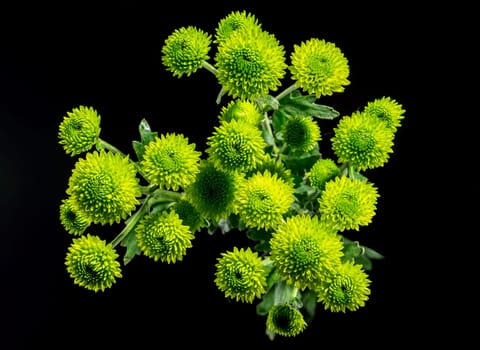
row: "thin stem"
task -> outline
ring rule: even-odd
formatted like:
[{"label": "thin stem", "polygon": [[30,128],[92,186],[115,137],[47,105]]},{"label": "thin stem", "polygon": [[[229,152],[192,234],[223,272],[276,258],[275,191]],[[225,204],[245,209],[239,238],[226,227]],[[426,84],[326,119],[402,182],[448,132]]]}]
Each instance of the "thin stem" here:
[{"label": "thin stem", "polygon": [[279,94],[276,97],[277,100],[280,100],[292,92],[298,89],[298,86],[296,84],[292,84],[284,90]]},{"label": "thin stem", "polygon": [[176,192],[162,189],[158,189],[153,192],[154,199],[154,203],[158,201],[166,201],[164,200],[171,201],[177,201],[181,199],[181,197],[185,194],[178,192]]},{"label": "thin stem", "polygon": [[128,220],[127,219],[127,223],[122,231],[112,240],[111,244],[113,248],[119,244],[130,232],[135,226],[138,222],[143,216],[146,212],[148,208],[147,202],[148,204],[149,198],[149,197],[147,197],[138,211]]},{"label": "thin stem", "polygon": [[206,61],[203,61],[202,63],[202,67],[204,68],[216,76],[218,74],[218,70],[212,65]]}]

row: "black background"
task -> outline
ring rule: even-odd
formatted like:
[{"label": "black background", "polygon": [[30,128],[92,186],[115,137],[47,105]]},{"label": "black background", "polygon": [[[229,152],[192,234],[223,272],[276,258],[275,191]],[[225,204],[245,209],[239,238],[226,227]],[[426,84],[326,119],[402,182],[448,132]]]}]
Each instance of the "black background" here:
[{"label": "black background", "polygon": [[[418,170],[433,146],[422,135],[430,115],[424,113],[426,85],[432,85],[429,51],[436,45],[438,33],[430,23],[431,13],[412,6],[349,5],[345,2],[327,5],[322,2],[264,3],[260,6],[253,1],[229,1],[218,4],[171,2],[168,7],[128,3],[108,6],[91,5],[15,6],[2,11],[1,82],[1,228],[2,232],[0,256],[2,304],[1,316],[5,321],[0,342],[8,349],[31,349],[40,347],[141,349],[192,346],[216,348],[243,346],[267,349],[299,348],[328,346],[370,348],[388,348],[393,344],[409,344],[432,341],[425,326],[439,313],[428,284],[433,268],[424,257],[424,242],[429,223],[421,219],[425,208],[423,199],[430,191]],[[75,286],[65,270],[64,257],[71,239],[59,223],[58,210],[75,159],[65,155],[57,140],[58,126],[66,112],[79,105],[93,106],[102,117],[102,138],[132,155],[131,141],[138,139],[138,122],[145,117],[154,131],[183,133],[202,151],[217,119],[219,107],[214,101],[220,88],[213,75],[203,69],[189,77],[175,78],[161,65],[161,47],[167,36],[179,27],[193,25],[213,34],[217,22],[231,11],[244,9],[253,13],[267,30],[274,33],[290,54],[294,45],[314,37],[333,42],[343,51],[350,64],[350,84],[343,93],[323,98],[320,103],[331,105],[343,115],[349,114],[375,98],[389,96],[401,103],[406,111],[403,123],[397,134],[394,152],[386,165],[366,174],[379,188],[380,198],[373,224],[349,236],[384,254],[385,260],[376,261],[370,274],[372,295],[365,307],[354,313],[335,314],[318,309],[316,318],[304,333],[294,338],[277,337],[272,343],[265,335],[265,318],[255,315],[255,304],[241,304],[227,301],[213,284],[214,264],[220,253],[235,246],[246,246],[251,243],[240,234],[232,232],[226,235],[198,233],[184,261],[172,265],[157,263],[140,256],[123,268],[123,276],[109,291],[94,293]],[[107,239],[112,239],[122,226],[91,228]],[[328,155],[328,132],[336,122],[321,121],[325,151]],[[436,334],[437,339],[449,334]]]}]

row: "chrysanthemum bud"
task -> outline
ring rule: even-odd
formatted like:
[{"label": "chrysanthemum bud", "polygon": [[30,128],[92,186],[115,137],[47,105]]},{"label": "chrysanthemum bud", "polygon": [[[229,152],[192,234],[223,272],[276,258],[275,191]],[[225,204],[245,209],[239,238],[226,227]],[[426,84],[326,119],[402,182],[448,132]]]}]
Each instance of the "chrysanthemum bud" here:
[{"label": "chrysanthemum bud", "polygon": [[67,232],[73,235],[79,235],[83,234],[86,229],[92,223],[75,205],[73,200],[69,197],[62,200],[60,207],[60,221],[63,226]]},{"label": "chrysanthemum bud", "polygon": [[111,245],[102,240],[97,236],[88,234],[74,239],[68,250],[65,262],[67,269],[75,284],[95,292],[102,291],[112,286],[116,279],[122,277],[120,264],[117,260],[118,254]]},{"label": "chrysanthemum bud", "polygon": [[363,109],[363,113],[369,116],[382,120],[387,126],[390,129],[394,132],[401,126],[401,123],[404,118],[404,114],[405,110],[403,109],[402,105],[395,100],[390,97],[381,97],[368,102],[366,106]]},{"label": "chrysanthemum bud", "polygon": [[351,261],[347,261],[337,267],[337,270],[331,279],[326,281],[322,281],[316,290],[318,298],[317,301],[323,303],[325,309],[334,312],[338,312],[355,311],[364,306],[371,292],[369,288],[370,281],[362,266]]},{"label": "chrysanthemum bud", "polygon": [[171,34],[167,38],[162,48],[162,62],[167,69],[169,71],[179,78],[184,74],[188,76],[195,72],[201,67],[203,62],[209,59],[209,55],[211,40],[211,35],[193,26],[178,28]]},{"label": "chrysanthemum bud", "polygon": [[358,231],[360,226],[366,226],[371,222],[376,210],[376,205],[379,195],[376,188],[372,183],[356,179],[352,179],[345,176],[341,176],[329,181],[325,184],[325,188],[318,200],[322,221],[326,222],[341,231],[352,229]]},{"label": "chrysanthemum bud", "polygon": [[319,98],[326,95],[331,95],[336,92],[343,92],[345,86],[350,84],[348,77],[350,72],[348,62],[339,48],[333,43],[315,38],[313,38],[298,45],[294,45],[294,50],[291,56],[291,64],[289,68],[296,85],[305,91]]},{"label": "chrysanthemum bud", "polygon": [[258,127],[264,117],[260,110],[254,102],[247,100],[233,100],[228,103],[228,105],[223,107],[219,116],[220,121],[229,121],[234,120],[246,122],[250,124]]},{"label": "chrysanthemum bud", "polygon": [[304,116],[291,116],[286,120],[281,129],[284,142],[289,146],[291,150],[304,153],[312,150],[317,144],[317,142],[321,140],[321,134],[319,126],[312,117]]},{"label": "chrysanthemum bud", "polygon": [[215,276],[215,285],[224,293],[226,298],[231,298],[237,301],[248,303],[252,303],[255,298],[259,298],[264,294],[267,283],[267,277],[268,271],[257,252],[253,252],[250,248],[240,248],[234,247],[233,251],[225,252],[217,260]]},{"label": "chrysanthemum bud", "polygon": [[267,328],[274,333],[286,337],[292,337],[296,336],[302,332],[306,329],[307,325],[302,313],[295,307],[288,303],[274,305],[269,311],[267,317]]},{"label": "chrysanthemum bud", "polygon": [[336,163],[332,159],[328,158],[323,158],[316,161],[306,174],[306,177],[311,187],[315,188],[321,191],[323,191],[326,183],[331,180],[340,175],[340,170]]},{"label": "chrysanthemum bud", "polygon": [[198,171],[201,152],[195,150],[195,144],[189,142],[187,138],[180,134],[169,133],[165,135],[161,135],[151,142],[146,145],[144,155],[141,164],[144,176],[151,183],[157,184],[166,189],[171,189],[176,191],[181,187],[185,187],[193,181]]},{"label": "chrysanthemum bud", "polygon": [[137,244],[146,257],[152,258],[155,262],[159,260],[163,262],[172,263],[183,260],[185,254],[187,249],[192,247],[192,241],[194,237],[188,226],[184,225],[178,214],[173,211],[164,211],[156,214],[143,216],[136,229]]},{"label": "chrysanthemum bud", "polygon": [[218,44],[223,42],[234,33],[241,30],[250,29],[261,29],[261,25],[253,14],[249,13],[245,11],[234,11],[230,13],[225,17],[220,20],[215,30],[215,38],[214,42]]},{"label": "chrysanthemum bud", "polygon": [[66,153],[74,156],[89,150],[97,143],[100,132],[100,125],[101,117],[92,107],[80,106],[69,111],[60,124],[58,134],[59,140],[59,144],[62,145]]},{"label": "chrysanthemum bud", "polygon": [[70,177],[67,192],[71,197],[75,205],[92,223],[108,224],[118,223],[129,215],[139,203],[138,199],[141,195],[139,187],[139,180],[136,176],[136,170],[134,165],[129,160],[128,156],[124,156],[101,150],[103,151],[97,152],[87,153],[85,158],[82,158],[77,161]]}]

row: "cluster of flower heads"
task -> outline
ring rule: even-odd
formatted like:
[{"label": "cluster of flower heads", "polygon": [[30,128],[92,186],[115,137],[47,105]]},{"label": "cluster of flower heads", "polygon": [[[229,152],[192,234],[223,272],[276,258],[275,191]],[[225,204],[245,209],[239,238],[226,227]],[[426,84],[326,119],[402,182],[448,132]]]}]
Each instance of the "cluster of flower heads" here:
[{"label": "cluster of flower heads", "polygon": [[[315,310],[306,303],[307,297],[332,312],[354,311],[364,306],[370,294],[369,265],[364,262],[380,254],[343,236],[371,223],[376,212],[379,190],[362,172],[384,166],[393,151],[395,133],[401,125],[405,110],[395,99],[385,96],[371,100],[357,110],[339,119],[331,139],[331,150],[336,159],[323,157],[318,146],[323,137],[319,120],[336,118],[340,114],[332,108],[315,102],[322,96],[342,92],[349,83],[349,63],[338,46],[322,39],[313,38],[294,46],[288,60],[285,49],[272,33],[265,30],[254,15],[245,11],[234,11],[220,20],[213,35],[193,26],[179,28],[166,38],[162,50],[162,62],[175,78],[188,76],[203,68],[213,73],[221,88],[217,101],[220,105],[217,124],[206,141],[204,153],[183,134],[153,132],[145,119],[139,124],[140,140],[132,142],[136,157],[127,155],[100,138],[100,116],[93,107],[80,106],[69,111],[60,124],[58,138],[66,153],[78,157],[69,179],[65,197],[60,205],[60,221],[67,232],[74,236],[64,263],[75,284],[96,292],[109,288],[122,276],[117,245],[125,250],[124,265],[137,255],[156,261],[171,263],[182,261],[197,234],[203,230],[211,234],[236,230],[244,232],[252,241],[252,247],[234,247],[218,256],[213,282],[226,298],[249,304],[257,302],[257,313],[266,317],[266,328],[268,336],[295,336],[304,331]],[[110,243],[93,233],[97,226],[122,222],[126,225]],[[280,88],[289,71],[292,84],[276,96],[270,94]],[[229,95],[229,100],[221,105],[224,95]]]}]

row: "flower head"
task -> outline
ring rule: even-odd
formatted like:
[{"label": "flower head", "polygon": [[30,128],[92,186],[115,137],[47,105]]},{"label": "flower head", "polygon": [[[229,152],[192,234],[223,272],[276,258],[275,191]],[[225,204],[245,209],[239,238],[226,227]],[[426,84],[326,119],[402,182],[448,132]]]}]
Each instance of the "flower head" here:
[{"label": "flower head", "polygon": [[68,271],[75,284],[95,292],[104,290],[111,287],[116,281],[116,279],[122,277],[120,263],[117,261],[118,255],[114,248],[109,244],[102,240],[97,236],[88,234],[74,239],[68,249],[65,262]]},{"label": "flower head", "polygon": [[203,62],[209,59],[209,55],[211,40],[211,35],[193,26],[188,26],[177,29],[171,34],[167,38],[162,48],[162,61],[167,70],[171,72],[179,78],[185,74],[188,76],[197,71],[202,66]]},{"label": "flower head", "polygon": [[307,178],[311,186],[321,191],[324,189],[326,183],[336,177],[340,175],[340,170],[336,163],[332,159],[328,158],[323,158],[316,161],[306,174],[306,178]]},{"label": "flower head", "polygon": [[221,122],[219,126],[215,127],[214,133],[208,138],[207,143],[208,147],[206,151],[218,167],[227,171],[235,172],[240,171],[247,171],[255,167],[256,162],[263,156],[266,144],[259,128],[244,121],[232,120],[228,122]]},{"label": "flower head", "polygon": [[306,116],[290,116],[282,126],[281,131],[285,142],[293,151],[304,152],[311,151],[317,144],[317,142],[321,140],[321,134],[319,126],[312,117]]},{"label": "flower head", "polygon": [[352,115],[343,117],[334,130],[335,134],[331,139],[332,149],[337,156],[339,162],[347,163],[359,170],[371,169],[383,166],[388,160],[390,155],[393,151],[393,139],[394,133],[387,127],[385,123],[377,118],[372,118],[364,113],[354,112]]},{"label": "flower head", "polygon": [[86,218],[94,223],[107,224],[118,223],[129,215],[139,203],[137,197],[141,196],[139,185],[139,181],[136,175],[136,170],[133,164],[129,160],[128,156],[124,156],[101,150],[100,152],[95,151],[86,154],[86,158],[82,158],[77,161],[70,177],[66,194],[70,195],[75,206],[84,214]]},{"label": "flower head", "polygon": [[275,334],[287,337],[291,337],[296,336],[302,332],[306,329],[307,325],[302,313],[296,307],[291,304],[287,303],[274,305],[269,311],[267,317],[267,328]]},{"label": "flower head", "polygon": [[261,25],[253,14],[249,13],[245,11],[234,11],[230,13],[225,17],[220,20],[215,30],[215,38],[214,42],[220,44],[224,42],[227,39],[234,33],[238,31],[252,29],[261,29]]},{"label": "flower head", "polygon": [[60,214],[60,221],[63,226],[67,232],[73,235],[79,235],[83,234],[86,229],[92,222],[76,207],[72,198],[69,197],[62,200],[59,210]]},{"label": "flower head", "polygon": [[403,109],[402,105],[395,100],[389,97],[381,97],[367,103],[367,105],[363,109],[363,113],[372,117],[377,118],[381,120],[386,124],[388,128],[395,132],[401,125],[401,123],[404,118],[404,114],[405,110]]},{"label": "flower head", "polygon": [[257,173],[242,181],[236,197],[236,210],[240,218],[244,223],[246,227],[266,229],[274,228],[282,221],[284,213],[285,215],[295,199],[294,194],[295,189],[292,185],[285,182],[275,174],[272,174],[267,170],[262,173]]},{"label": "flower head", "polygon": [[325,95],[331,95],[336,92],[344,92],[344,86],[351,84],[348,79],[349,73],[349,66],[347,60],[339,48],[333,43],[315,38],[313,38],[298,45],[294,45],[294,50],[291,56],[291,65],[289,68],[296,85],[310,94],[314,95],[318,98]]},{"label": "flower head", "polygon": [[59,140],[59,144],[62,145],[66,153],[72,156],[88,151],[97,143],[100,132],[100,125],[101,117],[92,107],[80,106],[69,111],[60,124],[58,134]]},{"label": "flower head", "polygon": [[240,178],[236,173],[227,172],[218,168],[209,160],[203,160],[200,164],[200,169],[194,182],[185,189],[186,194],[192,204],[198,211],[201,215],[214,220],[225,218],[233,212],[234,205],[234,201]]},{"label": "flower head", "polygon": [[255,298],[260,298],[266,291],[268,269],[263,264],[261,259],[257,252],[253,252],[250,248],[240,248],[234,247],[232,251],[222,253],[220,258],[217,259],[216,270],[215,275],[216,277],[214,282],[220,291],[224,292],[225,297],[234,299],[241,302],[252,303]]},{"label": "flower head", "polygon": [[284,48],[272,34],[257,28],[246,28],[245,30],[237,31],[231,35],[219,45],[215,58],[217,70],[217,79],[226,93],[234,98],[251,99],[266,95],[271,91],[276,91],[281,84],[280,80],[284,77],[287,66],[285,62],[285,53]]},{"label": "flower head", "polygon": [[338,312],[355,311],[364,306],[371,292],[369,288],[370,281],[362,266],[351,261],[346,261],[337,267],[337,271],[331,279],[320,283],[320,287],[316,289],[317,295],[317,301],[323,303],[325,309],[334,312]]},{"label": "flower head", "polygon": [[190,228],[184,224],[178,215],[175,211],[164,211],[150,215],[145,215],[139,223],[136,229],[136,237],[138,245],[145,256],[151,258],[155,261],[159,260],[163,262],[172,263],[183,260],[185,254],[187,249],[192,247],[192,242],[194,235],[190,232]]},{"label": "flower head", "polygon": [[300,215],[296,215],[287,218],[284,223],[278,225],[270,240],[271,252],[271,258],[278,269],[281,279],[289,284],[294,285],[300,289],[304,289],[316,284],[320,280],[327,279],[341,261],[343,245],[341,238],[329,227],[320,222],[316,216]]},{"label": "flower head", "polygon": [[379,195],[376,188],[372,183],[356,179],[352,179],[345,176],[340,176],[326,183],[325,188],[318,200],[322,219],[335,227],[340,231],[351,229],[358,231],[360,226],[364,226],[369,224],[375,214],[377,200]]},{"label": "flower head", "polygon": [[234,120],[246,122],[257,127],[259,126],[263,118],[263,116],[257,105],[253,102],[248,100],[235,100],[231,100],[227,106],[223,106],[219,117],[220,121],[229,121]]},{"label": "flower head", "polygon": [[180,134],[169,133],[160,136],[145,146],[145,152],[141,164],[145,177],[149,182],[157,184],[167,189],[171,189],[176,191],[181,187],[185,187],[193,181],[198,171],[201,152],[195,150],[195,144],[189,142],[187,138]]}]

